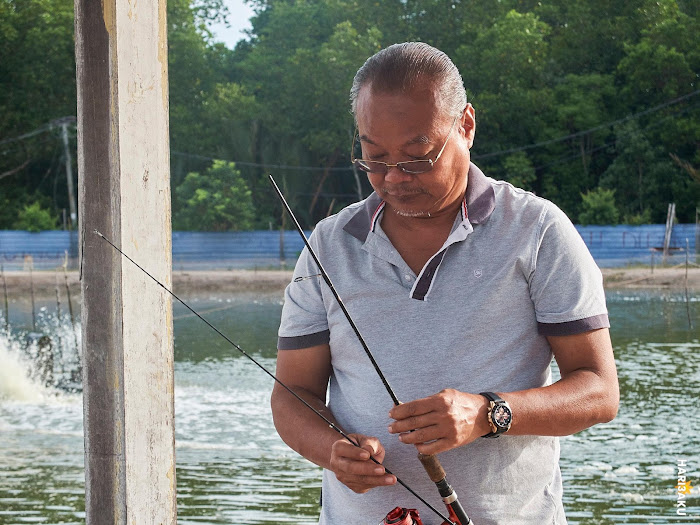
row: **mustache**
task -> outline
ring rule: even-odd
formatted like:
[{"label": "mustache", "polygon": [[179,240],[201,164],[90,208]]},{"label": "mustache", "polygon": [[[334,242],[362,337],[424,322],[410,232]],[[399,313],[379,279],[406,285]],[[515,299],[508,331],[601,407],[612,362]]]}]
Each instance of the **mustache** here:
[{"label": "mustache", "polygon": [[428,193],[421,188],[412,187],[408,185],[393,185],[391,186],[385,185],[379,188],[381,193],[386,193],[391,195],[396,194],[406,195],[407,194],[423,194]]}]

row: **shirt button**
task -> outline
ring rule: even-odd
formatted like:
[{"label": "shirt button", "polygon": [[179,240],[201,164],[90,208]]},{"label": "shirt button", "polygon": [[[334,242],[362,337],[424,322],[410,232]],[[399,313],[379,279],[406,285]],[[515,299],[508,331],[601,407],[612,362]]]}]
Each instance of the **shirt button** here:
[{"label": "shirt button", "polygon": [[408,274],[404,274],[406,275],[404,276],[407,281],[410,281],[414,278],[410,275]]}]

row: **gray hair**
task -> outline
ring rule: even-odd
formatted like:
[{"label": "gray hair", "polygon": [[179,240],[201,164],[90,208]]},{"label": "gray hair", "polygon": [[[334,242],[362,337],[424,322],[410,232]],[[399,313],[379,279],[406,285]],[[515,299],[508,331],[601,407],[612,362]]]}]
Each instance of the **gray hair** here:
[{"label": "gray hair", "polygon": [[389,46],[367,59],[355,75],[350,93],[352,114],[356,116],[358,95],[361,88],[371,83],[373,91],[407,93],[416,87],[419,80],[426,79],[433,81],[438,89],[441,109],[451,116],[460,116],[468,103],[462,78],[456,66],[445,53],[427,44],[420,42],[406,42]]}]

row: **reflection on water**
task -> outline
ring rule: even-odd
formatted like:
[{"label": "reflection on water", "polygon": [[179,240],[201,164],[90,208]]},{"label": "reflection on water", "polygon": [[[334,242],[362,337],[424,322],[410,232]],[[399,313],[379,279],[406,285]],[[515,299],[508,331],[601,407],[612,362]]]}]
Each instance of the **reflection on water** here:
[{"label": "reflection on water", "polygon": [[[565,505],[570,524],[631,524],[700,523],[698,488],[689,497],[689,518],[675,516],[677,459],[687,459],[693,486],[700,477],[700,422],[693,405],[700,396],[699,329],[689,330],[683,295],[640,292],[611,292],[608,296],[621,388],[621,405],[617,420],[562,439],[562,470],[565,486]],[[268,404],[273,381],[184,309],[175,304],[175,379],[178,521],[183,524],[233,524],[316,523],[320,470],[290,451],[274,432]],[[0,386],[0,525],[23,522],[46,523],[84,523],[82,428],[82,401],[80,395],[58,393],[38,387],[25,377],[35,397],[24,398]],[[281,307],[279,296],[240,295],[233,297],[194,297],[192,306],[270,369],[274,368],[276,329]],[[7,385],[9,365],[17,362],[15,342],[0,334],[0,381]],[[700,302],[696,296],[690,306],[693,320],[700,320]],[[14,313],[15,326],[32,317],[25,311]],[[16,378],[20,366],[9,375]]]}]

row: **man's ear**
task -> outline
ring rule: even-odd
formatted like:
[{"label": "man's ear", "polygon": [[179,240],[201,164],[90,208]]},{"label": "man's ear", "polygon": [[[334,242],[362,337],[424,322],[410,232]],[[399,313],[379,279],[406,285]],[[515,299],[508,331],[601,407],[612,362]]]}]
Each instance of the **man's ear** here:
[{"label": "man's ear", "polygon": [[469,149],[473,146],[474,141],[476,124],[474,108],[469,102],[463,112],[460,122],[459,132],[467,141]]}]

